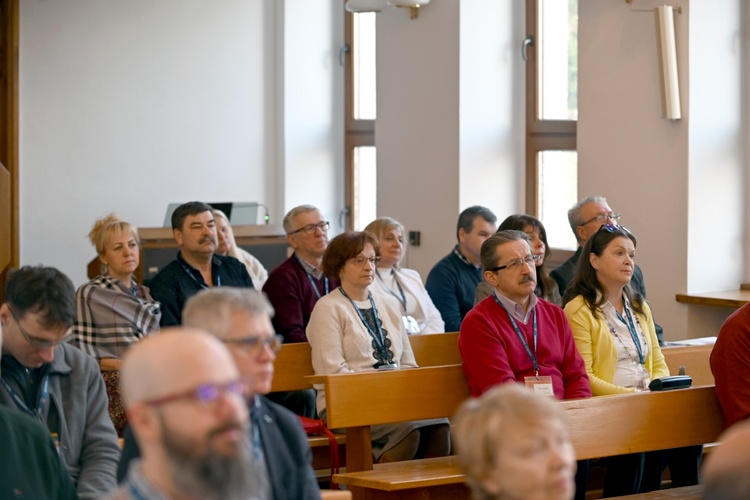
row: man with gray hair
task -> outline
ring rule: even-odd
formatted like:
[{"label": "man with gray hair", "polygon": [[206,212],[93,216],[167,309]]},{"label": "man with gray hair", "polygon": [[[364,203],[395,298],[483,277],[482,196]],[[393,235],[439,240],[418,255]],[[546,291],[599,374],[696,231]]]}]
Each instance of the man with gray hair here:
[{"label": "man with gray hair", "polygon": [[284,262],[271,271],[263,289],[277,313],[273,320],[276,332],[283,336],[285,343],[307,342],[306,328],[317,300],[339,286],[339,281],[325,276],[321,270],[321,262],[328,245],[328,230],[331,224],[324,219],[320,211],[312,205],[301,205],[290,210],[284,217],[283,224],[290,245],[295,252]]},{"label": "man with gray hair", "polygon": [[484,241],[495,233],[497,219],[493,212],[483,206],[471,206],[462,211],[458,219],[456,233],[458,242],[451,252],[437,263],[428,274],[425,287],[430,297],[439,311],[445,324],[445,331],[450,332],[458,331],[462,321],[469,310],[473,307],[477,286],[482,281],[480,250]]},{"label": "man with gray hair", "polygon": [[[590,196],[576,203],[568,212],[569,223],[578,243],[578,247],[574,255],[550,273],[550,277],[557,282],[561,296],[565,295],[566,288],[575,276],[583,247],[589,237],[596,233],[605,224],[618,225],[621,214],[613,212],[605,198],[600,196]],[[630,285],[646,299],[646,292],[643,274],[640,268],[636,263]],[[660,345],[664,346],[663,331],[661,325],[655,324],[656,333]]]},{"label": "man with gray hair", "polygon": [[[312,456],[306,436],[297,417],[286,409],[268,400],[263,396],[270,391],[274,370],[273,362],[281,345],[281,337],[275,334],[271,322],[273,310],[265,297],[254,289],[223,287],[203,290],[189,299],[183,313],[184,325],[206,331],[219,340],[227,347],[243,378],[250,381],[248,408],[250,412],[253,429],[254,456],[262,498],[282,499],[286,498],[317,499],[320,495],[314,471],[311,466]],[[137,452],[127,433],[120,473]]]},{"label": "man with gray hair", "polygon": [[473,397],[478,396],[499,383],[514,382],[524,383],[535,390],[560,399],[591,397],[591,391],[584,363],[575,346],[571,330],[563,311],[559,306],[537,297],[534,293],[536,282],[535,256],[532,251],[528,236],[520,231],[506,230],[498,232],[484,242],[480,251],[485,279],[495,288],[494,293],[483,300],[467,314],[461,326],[458,344],[462,359],[462,366]]}]

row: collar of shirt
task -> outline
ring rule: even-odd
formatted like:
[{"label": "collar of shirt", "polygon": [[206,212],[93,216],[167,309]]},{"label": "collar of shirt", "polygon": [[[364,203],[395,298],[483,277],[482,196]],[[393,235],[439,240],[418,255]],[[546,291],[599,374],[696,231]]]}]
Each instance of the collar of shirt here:
[{"label": "collar of shirt", "polygon": [[464,256],[459,250],[459,245],[457,244],[453,249],[453,253],[465,264],[470,266],[478,270],[481,270],[481,266],[477,266],[475,265]]},{"label": "collar of shirt", "polygon": [[311,264],[307,262],[302,259],[295,253],[296,258],[302,266],[305,271],[319,281],[323,276],[322,271],[318,269]]},{"label": "collar of shirt", "polygon": [[496,289],[494,293],[497,298],[505,308],[516,320],[526,324],[528,321],[538,301],[538,299],[534,293],[530,294],[528,309],[524,314],[523,308],[518,304],[502,294]]}]

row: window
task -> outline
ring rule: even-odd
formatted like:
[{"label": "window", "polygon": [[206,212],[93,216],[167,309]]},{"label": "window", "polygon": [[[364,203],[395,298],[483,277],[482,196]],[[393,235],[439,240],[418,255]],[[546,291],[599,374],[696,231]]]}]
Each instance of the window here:
[{"label": "window", "polygon": [[347,12],[345,20],[346,65],[345,70],[345,198],[349,216],[346,223],[346,229],[362,230],[370,221],[376,218],[377,211],[376,202],[377,198],[376,185],[377,176],[376,165],[375,130],[376,108],[376,13],[359,13],[355,14]]},{"label": "window", "polygon": [[545,226],[551,247],[574,250],[577,244],[567,221],[567,210],[578,201],[576,136],[577,122],[577,52],[578,0],[527,0],[526,85],[527,98],[526,129],[526,148],[527,212],[536,215]]}]

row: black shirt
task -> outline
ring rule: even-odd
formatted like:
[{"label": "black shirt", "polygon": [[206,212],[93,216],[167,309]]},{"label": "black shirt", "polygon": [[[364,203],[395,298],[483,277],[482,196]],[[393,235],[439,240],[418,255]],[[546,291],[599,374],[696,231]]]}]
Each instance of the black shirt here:
[{"label": "black shirt", "polygon": [[[205,282],[200,271],[189,265],[178,251],[176,259],[163,268],[153,279],[150,284],[152,297],[161,303],[162,313],[160,324],[163,327],[181,324],[181,316],[182,310],[188,298],[208,286]],[[213,286],[253,287],[252,281],[245,266],[238,260],[232,257],[213,254],[212,260],[212,272]]]}]

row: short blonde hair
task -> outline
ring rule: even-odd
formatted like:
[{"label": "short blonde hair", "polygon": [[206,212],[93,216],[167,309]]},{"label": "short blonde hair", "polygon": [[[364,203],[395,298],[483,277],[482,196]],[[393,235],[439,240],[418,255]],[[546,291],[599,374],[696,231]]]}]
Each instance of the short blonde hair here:
[{"label": "short blonde hair", "polygon": [[484,487],[483,483],[493,472],[498,451],[503,445],[502,439],[504,428],[509,422],[520,423],[529,426],[542,426],[551,419],[565,421],[563,413],[550,397],[536,394],[531,390],[516,383],[505,383],[492,388],[478,398],[473,398],[464,402],[455,415],[453,428],[454,442],[457,448],[459,465],[467,477],[467,482],[472,490],[472,497],[476,500],[482,500],[494,498]]},{"label": "short blonde hair", "polygon": [[129,223],[122,220],[114,213],[110,214],[95,221],[93,226],[88,235],[89,239],[96,250],[98,255],[104,255],[107,247],[113,235],[117,233],[131,233],[136,241],[137,244],[140,245],[140,240],[136,228]]},{"label": "short blonde hair", "polygon": [[[386,233],[391,230],[396,229],[400,230],[404,239],[403,247],[405,252],[406,248],[406,236],[404,226],[396,220],[390,217],[382,217],[376,219],[365,227],[364,231],[371,234],[377,239],[380,246],[382,246],[383,239]],[[398,263],[394,266],[398,268]]]}]

